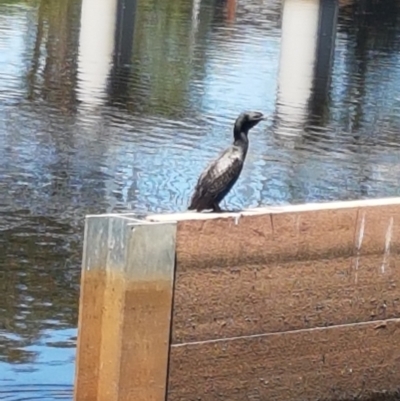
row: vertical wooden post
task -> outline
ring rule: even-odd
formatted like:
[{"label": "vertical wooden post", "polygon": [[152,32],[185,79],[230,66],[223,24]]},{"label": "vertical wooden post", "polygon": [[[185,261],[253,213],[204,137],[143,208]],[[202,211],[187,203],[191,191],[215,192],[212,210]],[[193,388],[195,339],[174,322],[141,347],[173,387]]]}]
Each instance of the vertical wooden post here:
[{"label": "vertical wooden post", "polygon": [[80,302],[74,401],[164,401],[166,389],[168,357],[171,322],[175,257],[176,223],[156,224],[139,221],[122,215],[101,215],[86,217]]}]

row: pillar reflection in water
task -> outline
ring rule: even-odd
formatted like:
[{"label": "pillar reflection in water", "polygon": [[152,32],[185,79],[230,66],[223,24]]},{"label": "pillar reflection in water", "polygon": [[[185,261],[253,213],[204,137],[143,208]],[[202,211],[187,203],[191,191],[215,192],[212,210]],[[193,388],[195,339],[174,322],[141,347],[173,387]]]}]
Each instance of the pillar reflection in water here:
[{"label": "pillar reflection in water", "polygon": [[109,77],[108,88],[109,98],[110,102],[116,105],[125,105],[126,101],[129,97],[129,85],[132,67],[132,59],[134,43],[135,22],[136,18],[137,0],[118,0],[117,7],[115,38],[115,47],[113,61],[113,66]]},{"label": "pillar reflection in water", "polygon": [[316,58],[313,90],[310,102],[310,116],[314,124],[324,124],[327,111],[327,103],[329,96],[329,87],[330,87],[336,35],[338,14],[338,0],[321,0]]},{"label": "pillar reflection in water", "polygon": [[78,67],[79,87],[78,99],[83,103],[87,105],[98,105],[104,102],[105,94],[105,90],[113,56],[116,21],[117,0],[82,0],[80,37],[79,40],[79,52]]},{"label": "pillar reflection in water", "polygon": [[199,23],[200,8],[201,4],[201,0],[192,0],[191,26],[189,37],[189,41],[190,43],[189,47],[188,62],[191,64],[193,61],[195,45],[196,45],[196,37],[198,29]]},{"label": "pillar reflection in water", "polygon": [[[322,28],[321,21],[325,24],[328,18],[337,18],[336,14],[330,14],[325,12],[330,3],[336,0],[284,0],[282,14],[281,39],[281,49],[278,82],[278,89],[274,122],[274,133],[276,137],[280,137],[287,141],[292,137],[296,138],[303,133],[309,117],[309,106],[315,80],[316,66],[316,58],[332,58],[332,52],[319,46],[318,38]],[[323,66],[330,65],[330,61],[324,60],[319,64]]]},{"label": "pillar reflection in water", "polygon": [[115,51],[114,64],[118,66],[123,66],[131,63],[133,48],[133,39],[135,27],[135,19],[137,0],[118,0],[117,11],[116,33],[115,36]]}]

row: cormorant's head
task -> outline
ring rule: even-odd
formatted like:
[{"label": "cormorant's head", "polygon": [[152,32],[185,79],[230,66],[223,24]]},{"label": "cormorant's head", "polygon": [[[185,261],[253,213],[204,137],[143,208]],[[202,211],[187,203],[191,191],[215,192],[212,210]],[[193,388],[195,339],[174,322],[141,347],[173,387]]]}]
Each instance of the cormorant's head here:
[{"label": "cormorant's head", "polygon": [[236,120],[235,125],[235,132],[238,132],[249,133],[247,132],[261,121],[266,119],[266,118],[263,114],[259,112],[254,111],[252,112],[244,112],[240,114]]}]

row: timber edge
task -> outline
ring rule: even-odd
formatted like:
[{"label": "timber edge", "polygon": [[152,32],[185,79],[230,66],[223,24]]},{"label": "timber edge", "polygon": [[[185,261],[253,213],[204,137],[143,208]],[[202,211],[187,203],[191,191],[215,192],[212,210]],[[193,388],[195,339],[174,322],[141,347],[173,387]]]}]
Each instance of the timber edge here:
[{"label": "timber edge", "polygon": [[160,214],[149,215],[145,217],[145,221],[156,222],[190,220],[207,220],[225,218],[232,218],[236,220],[243,216],[270,215],[285,213],[290,213],[325,210],[335,210],[357,208],[378,207],[396,205],[400,204],[400,197],[389,197],[374,199],[328,202],[320,202],[290,205],[270,206],[254,208],[250,208],[239,211],[229,211],[220,213],[187,211],[178,213]]}]

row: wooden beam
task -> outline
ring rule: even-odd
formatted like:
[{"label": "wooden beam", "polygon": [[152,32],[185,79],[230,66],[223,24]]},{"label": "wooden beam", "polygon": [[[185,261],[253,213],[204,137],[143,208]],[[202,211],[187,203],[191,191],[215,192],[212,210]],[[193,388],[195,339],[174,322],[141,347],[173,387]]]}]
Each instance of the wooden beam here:
[{"label": "wooden beam", "polygon": [[156,224],[142,222],[125,216],[111,215],[87,216],[85,228],[85,238],[82,271],[75,391],[75,401],[164,401],[166,390],[175,261],[176,223]]},{"label": "wooden beam", "polygon": [[254,208],[249,208],[238,211],[227,211],[220,213],[202,212],[200,213],[191,211],[187,211],[178,213],[148,215],[145,220],[154,222],[169,221],[198,220],[209,220],[225,218],[230,218],[239,219],[243,216],[248,216],[268,214],[275,215],[285,213],[294,213],[311,211],[330,210],[360,208],[394,206],[400,204],[400,197],[389,197],[385,198],[345,201],[321,202],[290,205],[269,206]]},{"label": "wooden beam", "polygon": [[398,264],[400,245],[400,198],[273,207],[248,210],[237,213],[184,213],[148,217],[148,221],[177,221],[177,260],[173,322],[173,343],[171,352],[168,401],[192,399],[218,400],[271,399],[278,401],[350,399],[359,395],[363,399],[374,392],[394,392],[400,382],[400,349],[396,344],[399,324],[400,312],[400,271]]},{"label": "wooden beam", "polygon": [[227,339],[218,341],[200,342],[171,346],[170,379],[168,401],[201,400],[213,401],[222,400],[277,400],[281,401],[350,400],[374,400],[379,391],[386,394],[385,400],[395,400],[394,394],[398,391],[400,380],[400,348],[397,343],[400,336],[400,320],[394,320],[327,328],[306,330],[250,337]]}]

